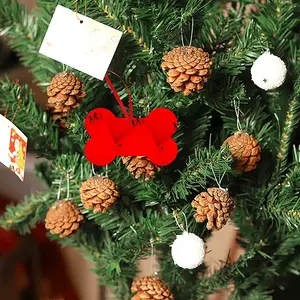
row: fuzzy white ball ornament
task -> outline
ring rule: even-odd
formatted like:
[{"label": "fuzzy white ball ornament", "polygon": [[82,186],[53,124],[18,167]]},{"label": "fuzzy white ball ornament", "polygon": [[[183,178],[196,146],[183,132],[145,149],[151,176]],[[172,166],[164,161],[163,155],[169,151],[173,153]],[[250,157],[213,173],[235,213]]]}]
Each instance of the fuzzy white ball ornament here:
[{"label": "fuzzy white ball ornament", "polygon": [[251,69],[252,81],[259,87],[265,90],[271,90],[276,88],[282,85],[284,81],[286,76],[287,70],[285,63],[278,57],[274,55],[267,51],[257,58],[253,65]]},{"label": "fuzzy white ball ornament", "polygon": [[171,247],[172,247],[171,253],[175,264],[182,268],[187,269],[193,269],[197,267],[202,264],[205,256],[205,244],[203,240],[196,235],[192,233],[187,233],[189,232],[185,231],[181,235],[177,235],[177,237]]}]

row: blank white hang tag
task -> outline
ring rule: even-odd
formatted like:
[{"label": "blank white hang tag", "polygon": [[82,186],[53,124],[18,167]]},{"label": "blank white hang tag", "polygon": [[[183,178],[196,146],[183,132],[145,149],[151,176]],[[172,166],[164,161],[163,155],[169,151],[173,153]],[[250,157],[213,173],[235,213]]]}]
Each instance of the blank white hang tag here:
[{"label": "blank white hang tag", "polygon": [[78,14],[79,19],[83,21],[82,24],[78,19],[75,12],[60,5],[58,5],[53,15],[39,52],[40,53],[98,79],[103,80],[122,36],[122,32],[80,14]]}]

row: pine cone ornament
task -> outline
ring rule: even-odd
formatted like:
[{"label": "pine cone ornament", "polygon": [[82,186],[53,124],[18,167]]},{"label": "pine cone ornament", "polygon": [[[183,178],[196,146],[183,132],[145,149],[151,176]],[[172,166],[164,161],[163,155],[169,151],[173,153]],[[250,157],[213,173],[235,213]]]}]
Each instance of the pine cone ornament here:
[{"label": "pine cone ornament", "polygon": [[50,230],[50,234],[58,234],[62,238],[70,235],[78,230],[80,222],[82,222],[84,218],[80,211],[77,208],[74,203],[70,200],[60,200],[53,204],[49,209],[46,215],[45,220],[45,225],[46,229]]},{"label": "pine cone ornament", "polygon": [[101,176],[95,176],[90,178],[86,181],[82,183],[80,190],[81,200],[84,205],[84,207],[88,209],[93,208],[93,212],[96,213],[100,212],[104,213],[116,202],[120,195],[118,189],[118,187],[115,182],[107,177]]},{"label": "pine cone ornament", "polygon": [[207,220],[208,221],[206,226],[208,230],[216,229],[218,230],[222,228],[227,222],[234,207],[234,201],[227,191],[219,188],[208,188],[207,192],[203,192],[197,195],[192,202],[192,207],[196,208],[197,212],[193,215],[196,221],[202,223]]},{"label": "pine cone ornament", "polygon": [[136,293],[132,300],[140,300],[144,299],[153,300],[174,300],[174,297],[172,293],[167,286],[161,279],[148,276],[147,277],[143,277],[136,280],[132,283],[131,292]]},{"label": "pine cone ornament", "polygon": [[179,47],[172,50],[165,55],[163,57],[162,69],[168,71],[168,77],[167,81],[175,92],[182,92],[186,96],[191,94],[195,91],[199,92],[203,89],[204,85],[208,80],[210,76],[211,72],[210,68],[212,64],[209,54],[202,49],[190,46]]},{"label": "pine cone ornament", "polygon": [[233,135],[226,139],[223,145],[224,146],[228,145],[228,147],[232,155],[235,162],[235,167],[238,172],[248,172],[252,170],[256,169],[258,163],[261,159],[261,149],[259,145],[257,140],[243,131],[238,131]]},{"label": "pine cone ornament", "polygon": [[50,111],[53,120],[57,120],[66,117],[72,109],[76,108],[82,103],[81,99],[85,97],[86,93],[82,90],[85,86],[73,73],[67,72],[63,72],[56,75],[52,80],[50,84],[47,89],[47,94],[49,97],[46,109]]},{"label": "pine cone ornament", "polygon": [[143,175],[144,175],[144,179],[145,181],[149,181],[150,179],[155,177],[156,172],[157,172],[161,171],[159,167],[155,165],[144,156],[123,156],[122,159],[123,164],[125,164],[129,172],[131,172],[133,176],[137,179],[138,179]]}]

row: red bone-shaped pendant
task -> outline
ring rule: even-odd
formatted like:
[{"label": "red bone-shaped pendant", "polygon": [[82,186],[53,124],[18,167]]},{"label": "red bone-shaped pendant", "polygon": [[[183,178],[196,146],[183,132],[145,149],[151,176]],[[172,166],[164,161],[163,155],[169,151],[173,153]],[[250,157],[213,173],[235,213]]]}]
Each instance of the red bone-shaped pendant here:
[{"label": "red bone-shaped pendant", "polygon": [[171,137],[176,131],[178,125],[176,116],[168,108],[158,108],[154,110],[145,118],[134,118],[130,117],[124,118],[116,118],[111,111],[103,108],[97,108],[89,113],[85,120],[85,128],[91,137],[85,147],[85,154],[88,160],[92,163],[99,166],[104,166],[112,162],[116,156],[145,156],[153,163],[159,166],[164,166],[169,164],[176,158],[178,150],[176,143]]},{"label": "red bone-shaped pendant", "polygon": [[133,112],[132,99],[128,88],[123,80],[115,72],[109,71],[121,79],[125,85],[128,92],[129,102],[129,115],[121,99],[107,75],[106,74],[105,79],[112,91],[126,118],[116,118],[111,111],[103,108],[99,108],[95,109],[88,114],[85,120],[85,128],[91,137],[85,146],[85,154],[88,160],[92,163],[99,166],[104,166],[112,162],[116,156],[145,156],[153,163],[159,166],[164,166],[169,164],[176,158],[178,151],[177,145],[171,137],[176,131],[178,123],[176,117],[173,112],[166,108],[158,108],[154,110],[145,118],[133,118]]}]

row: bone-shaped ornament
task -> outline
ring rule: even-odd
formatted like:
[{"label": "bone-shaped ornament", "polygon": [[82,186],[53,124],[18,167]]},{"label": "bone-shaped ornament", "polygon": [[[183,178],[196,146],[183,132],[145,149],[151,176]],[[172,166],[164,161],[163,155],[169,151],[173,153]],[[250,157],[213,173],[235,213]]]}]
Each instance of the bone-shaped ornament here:
[{"label": "bone-shaped ornament", "polygon": [[97,108],[89,113],[85,120],[85,128],[91,137],[85,145],[85,154],[88,160],[92,163],[99,166],[104,166],[112,162],[116,156],[145,156],[153,163],[159,166],[166,166],[175,160],[178,152],[178,148],[175,142],[171,137],[176,131],[178,124],[177,119],[173,112],[166,108],[158,108],[154,110],[145,118],[118,118],[109,110],[102,108]]}]

